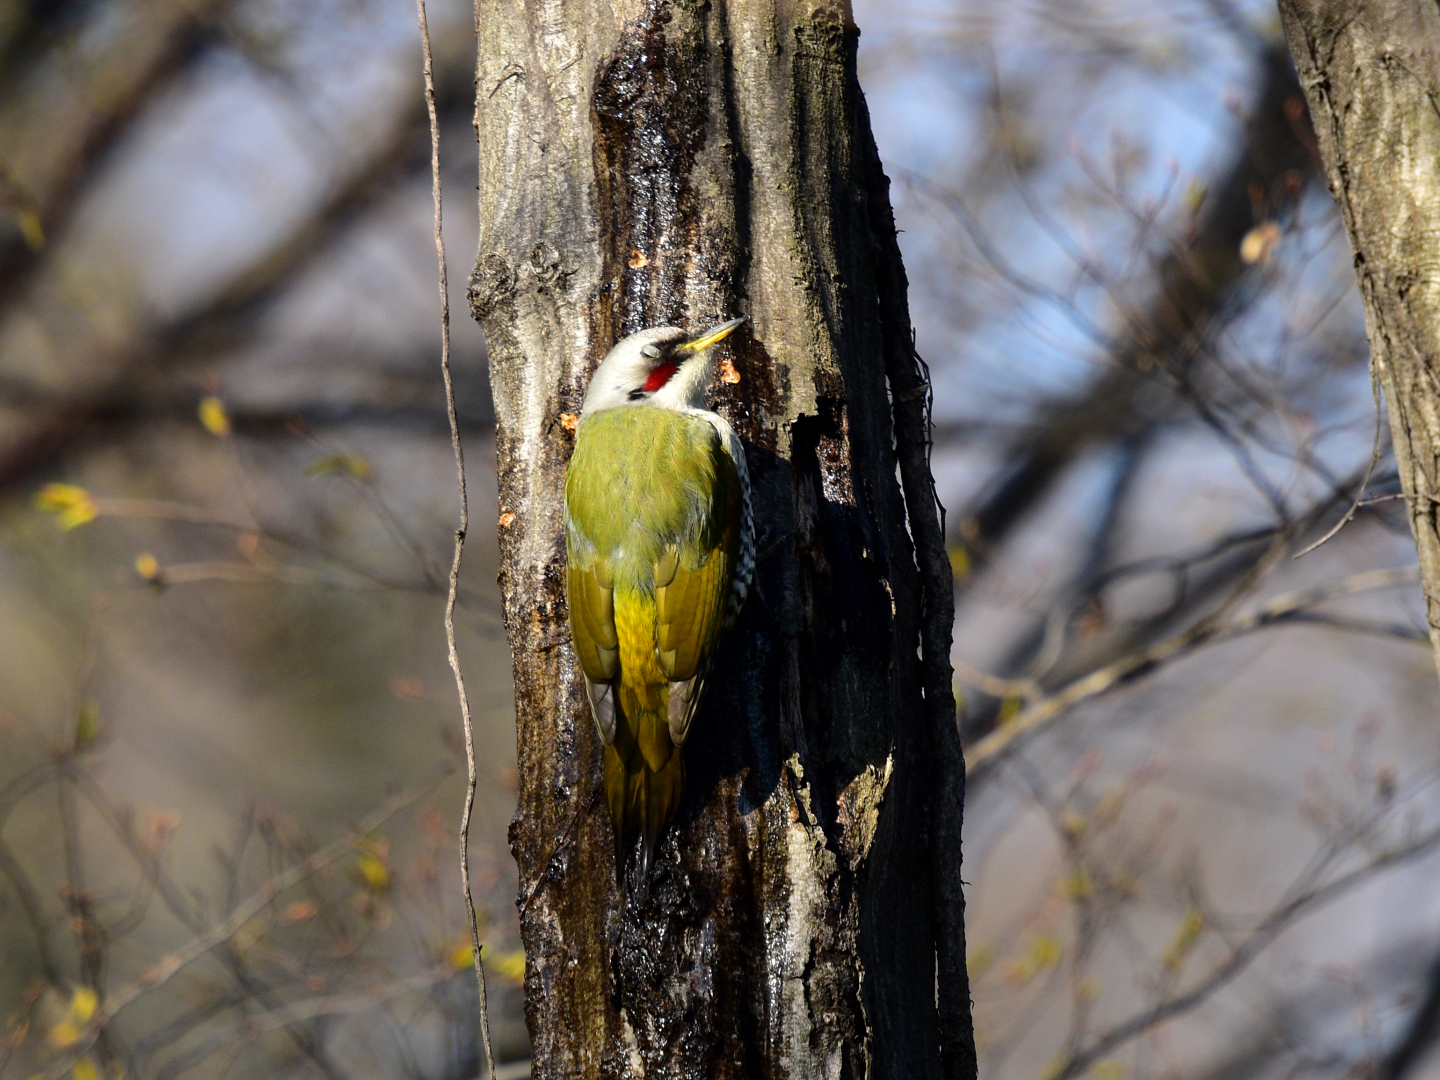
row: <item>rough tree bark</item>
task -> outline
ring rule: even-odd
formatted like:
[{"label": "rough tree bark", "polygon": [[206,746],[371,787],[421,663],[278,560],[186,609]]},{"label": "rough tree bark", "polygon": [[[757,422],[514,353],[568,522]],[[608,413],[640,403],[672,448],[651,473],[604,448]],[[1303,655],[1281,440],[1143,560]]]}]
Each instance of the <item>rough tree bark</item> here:
[{"label": "rough tree bark", "polygon": [[1440,423],[1440,7],[1430,0],[1366,3],[1361,0],[1280,0],[1281,16],[1310,109],[1332,193],[1339,206],[1355,255],[1355,267],[1366,316],[1373,371],[1384,393],[1394,450],[1418,552],[1431,641],[1440,668]]},{"label": "rough tree bark", "polygon": [[[858,34],[846,3],[825,0],[477,0],[481,244],[471,283],[472,311],[487,335],[497,418],[502,589],[514,664],[521,787],[510,839],[521,877],[520,922],[527,955],[526,1004],[537,1077],[967,1077],[975,1075],[959,877],[963,774],[948,661],[954,593],[928,462],[928,382],[914,349],[889,197],[854,69]],[[573,441],[563,418],[577,412],[590,371],[617,338],[649,325],[703,326],[740,312],[752,320],[730,340],[738,382],[717,384],[712,400],[742,434],[755,487],[759,586],[726,643],[686,749],[689,792],[659,851],[648,899],[624,901],[616,887],[610,826],[599,796],[600,754],[570,648],[563,589],[562,479]]]}]

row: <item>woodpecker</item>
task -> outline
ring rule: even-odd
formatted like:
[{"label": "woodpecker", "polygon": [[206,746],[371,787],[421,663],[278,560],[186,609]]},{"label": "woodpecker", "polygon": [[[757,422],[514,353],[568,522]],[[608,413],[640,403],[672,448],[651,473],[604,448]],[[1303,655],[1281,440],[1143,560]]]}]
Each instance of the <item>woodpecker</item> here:
[{"label": "woodpecker", "polygon": [[744,318],[730,320],[693,337],[676,327],[653,327],[628,336],[611,349],[592,376],[583,404],[565,484],[566,587],[572,637],[604,756],[603,786],[617,842],[617,880],[623,881],[624,858],[637,831],[642,839],[639,882],[647,882],[656,842],[680,805],[684,784],[682,748],[702,694],[718,641],[744,605],[754,566],[754,541],[748,472],[741,442],[725,419],[703,405],[712,371],[712,347],[731,334]]}]

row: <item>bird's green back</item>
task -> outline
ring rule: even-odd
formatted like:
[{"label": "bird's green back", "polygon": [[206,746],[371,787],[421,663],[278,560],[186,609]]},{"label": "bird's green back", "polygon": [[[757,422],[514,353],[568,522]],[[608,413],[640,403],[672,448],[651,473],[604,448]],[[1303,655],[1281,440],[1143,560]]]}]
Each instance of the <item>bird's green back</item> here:
[{"label": "bird's green back", "polygon": [[567,548],[570,559],[587,565],[597,557],[605,560],[616,585],[624,584],[648,592],[653,588],[653,568],[668,547],[676,546],[681,565],[692,570],[719,546],[727,521],[734,470],[725,458],[719,434],[707,419],[657,407],[638,405],[608,409],[585,418],[579,427],[565,487]]}]

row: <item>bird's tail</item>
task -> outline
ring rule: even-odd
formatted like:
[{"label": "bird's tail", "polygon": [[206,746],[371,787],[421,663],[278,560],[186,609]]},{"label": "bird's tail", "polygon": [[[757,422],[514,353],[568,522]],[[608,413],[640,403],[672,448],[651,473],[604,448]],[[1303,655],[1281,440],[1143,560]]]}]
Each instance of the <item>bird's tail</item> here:
[{"label": "bird's tail", "polygon": [[638,832],[642,838],[639,882],[642,890],[646,887],[658,838],[678,810],[684,790],[684,765],[680,747],[674,747],[659,769],[653,769],[644,754],[636,753],[625,761],[615,744],[604,747],[604,786],[617,844],[616,860],[617,880],[624,884],[626,859],[634,837]]}]

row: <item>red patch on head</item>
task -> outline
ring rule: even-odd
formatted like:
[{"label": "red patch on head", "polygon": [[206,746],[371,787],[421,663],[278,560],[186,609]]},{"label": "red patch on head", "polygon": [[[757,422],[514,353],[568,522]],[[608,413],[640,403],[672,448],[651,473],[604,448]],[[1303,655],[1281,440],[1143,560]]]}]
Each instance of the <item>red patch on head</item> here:
[{"label": "red patch on head", "polygon": [[671,362],[665,362],[652,369],[642,389],[647,392],[657,391],[665,385],[678,369],[678,365]]}]

